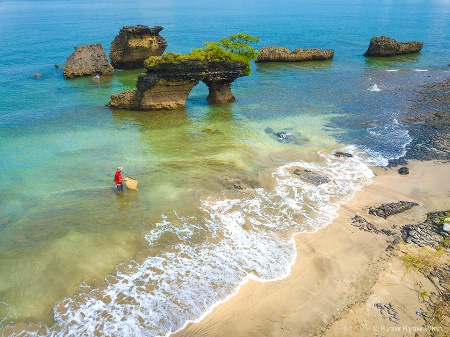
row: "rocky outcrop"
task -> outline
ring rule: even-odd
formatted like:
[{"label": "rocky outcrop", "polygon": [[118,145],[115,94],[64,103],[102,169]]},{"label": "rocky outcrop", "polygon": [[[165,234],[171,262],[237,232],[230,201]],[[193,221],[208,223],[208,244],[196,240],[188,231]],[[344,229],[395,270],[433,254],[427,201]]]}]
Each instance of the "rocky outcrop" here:
[{"label": "rocky outcrop", "polygon": [[189,94],[193,87],[201,81],[205,82],[209,89],[208,101],[211,103],[222,103],[235,101],[235,99],[231,92],[231,83],[237,78],[245,75],[246,64],[226,62],[210,62],[184,61],[182,62],[166,62],[153,66],[147,68],[147,72],[139,75],[135,89],[120,93],[111,95],[108,105],[110,108],[132,110],[168,110],[184,108]]},{"label": "rocky outcrop", "polygon": [[231,92],[231,85],[234,80],[240,77],[244,76],[246,65],[239,63],[232,63],[223,61],[221,62],[209,62],[207,65],[207,71],[205,76],[203,77],[202,81],[208,86],[209,92],[207,99],[209,103],[216,104],[235,102],[236,99]]},{"label": "rocky outcrop", "polygon": [[74,47],[76,51],[70,55],[67,59],[64,67],[63,74],[65,78],[70,78],[93,75],[111,75],[114,73],[114,69],[108,61],[108,58],[101,44],[92,44]]},{"label": "rocky outcrop", "polygon": [[152,28],[142,25],[138,25],[136,26],[126,26],[122,28],[111,44],[110,51],[110,60],[114,68],[119,69],[129,69],[144,68],[144,60],[150,56],[158,56],[162,55],[167,46],[165,39],[158,34],[164,27],[156,26]]},{"label": "rocky outcrop", "polygon": [[448,242],[450,239],[450,234],[443,230],[442,218],[449,215],[449,211],[445,211],[441,212],[435,212],[427,213],[427,219],[423,222],[419,224],[409,225],[404,226],[401,230],[401,234],[403,239],[406,243],[411,243],[417,245],[421,247],[428,246],[438,249],[442,244],[444,242]]},{"label": "rocky outcrop", "polygon": [[419,52],[423,48],[423,43],[414,41],[412,42],[398,42],[391,38],[384,36],[379,37],[373,37],[370,41],[368,49],[364,54],[364,56],[390,56],[406,54]]},{"label": "rocky outcrop", "polygon": [[417,93],[412,105],[404,112],[405,115],[401,118],[400,122],[406,124],[418,124],[431,125],[434,127],[439,127],[443,125],[450,125],[450,79],[445,79],[444,81],[429,83],[422,85]]},{"label": "rocky outcrop", "polygon": [[374,225],[361,216],[357,215],[355,215],[352,219],[352,225],[360,229],[361,230],[378,234],[383,234],[389,236],[396,236],[396,233],[388,229],[380,229],[378,228]]},{"label": "rocky outcrop", "polygon": [[258,58],[257,58],[256,62],[289,62],[308,61],[325,60],[332,59],[334,55],[334,50],[307,49],[296,49],[291,52],[288,48],[280,47],[268,46],[260,49]]}]

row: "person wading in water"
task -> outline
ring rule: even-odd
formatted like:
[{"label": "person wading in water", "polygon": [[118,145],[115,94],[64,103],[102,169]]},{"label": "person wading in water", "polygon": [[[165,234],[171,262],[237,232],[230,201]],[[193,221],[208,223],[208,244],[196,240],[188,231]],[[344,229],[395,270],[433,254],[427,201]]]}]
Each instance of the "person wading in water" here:
[{"label": "person wading in water", "polygon": [[125,179],[127,178],[123,178],[121,172],[123,169],[124,168],[119,166],[116,171],[115,176],[115,180],[114,178],[117,188],[117,195],[119,195],[122,191],[123,193],[123,181],[127,180]]}]

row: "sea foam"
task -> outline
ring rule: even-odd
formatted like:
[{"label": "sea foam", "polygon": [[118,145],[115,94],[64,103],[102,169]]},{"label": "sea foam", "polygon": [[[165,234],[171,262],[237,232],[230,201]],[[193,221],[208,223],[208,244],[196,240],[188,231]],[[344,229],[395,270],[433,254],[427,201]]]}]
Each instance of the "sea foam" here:
[{"label": "sea foam", "polygon": [[377,84],[374,84],[374,85],[367,89],[367,90],[377,92],[382,90],[379,88],[378,88]]}]

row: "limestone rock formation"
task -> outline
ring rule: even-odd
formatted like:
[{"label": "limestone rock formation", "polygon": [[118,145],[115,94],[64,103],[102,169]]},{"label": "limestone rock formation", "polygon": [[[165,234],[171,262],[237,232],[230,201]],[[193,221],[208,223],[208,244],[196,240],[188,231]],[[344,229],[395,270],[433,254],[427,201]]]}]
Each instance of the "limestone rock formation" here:
[{"label": "limestone rock formation", "polygon": [[245,75],[245,65],[240,63],[220,62],[210,62],[184,61],[182,62],[165,62],[152,67],[148,67],[146,73],[140,74],[135,88],[125,92],[111,95],[108,105],[110,108],[130,110],[169,110],[173,109],[184,108],[189,94],[193,87],[199,83],[199,81],[203,81],[208,85],[209,91],[208,101],[211,103],[222,103],[234,101],[235,99],[231,92],[231,83],[237,78]]},{"label": "limestone rock formation", "polygon": [[231,91],[231,85],[234,80],[240,77],[244,76],[245,69],[245,65],[240,63],[232,63],[223,61],[221,62],[208,62],[206,75],[203,77],[202,81],[208,86],[209,92],[207,99],[209,103],[216,104],[233,102],[236,100]]},{"label": "limestone rock formation", "polygon": [[423,43],[414,41],[410,42],[398,42],[391,38],[384,36],[379,37],[373,37],[370,41],[368,49],[363,56],[390,56],[406,54],[419,52],[423,47]]},{"label": "limestone rock formation", "polygon": [[67,59],[64,67],[63,74],[65,78],[69,78],[93,75],[111,75],[114,73],[114,69],[108,61],[108,58],[101,44],[92,44],[75,47],[75,52],[70,55]]},{"label": "limestone rock formation", "polygon": [[110,60],[114,68],[119,69],[129,69],[144,68],[144,60],[150,56],[158,56],[162,55],[167,46],[165,39],[158,34],[164,28],[160,26],[156,26],[152,28],[142,25],[135,26],[126,26],[122,28],[111,44],[110,51]]},{"label": "limestone rock formation", "polygon": [[332,59],[334,55],[334,50],[307,49],[296,49],[291,52],[288,48],[280,47],[268,46],[260,49],[258,58],[255,62],[289,62],[306,61],[325,60]]}]

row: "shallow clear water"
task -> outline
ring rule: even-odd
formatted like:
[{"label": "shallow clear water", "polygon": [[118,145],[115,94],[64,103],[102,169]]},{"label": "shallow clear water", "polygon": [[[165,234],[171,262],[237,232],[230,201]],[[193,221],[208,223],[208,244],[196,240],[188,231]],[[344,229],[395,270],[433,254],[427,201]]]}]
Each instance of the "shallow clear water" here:
[{"label": "shallow clear water", "polygon": [[[314,231],[330,223],[340,205],[371,180],[371,165],[380,165],[402,155],[411,137],[397,120],[419,84],[450,77],[448,65],[450,22],[450,4],[445,1],[328,1],[322,2],[220,1],[154,1],[150,2],[114,1],[0,1],[0,61],[0,144],[2,180],[0,199],[0,328],[9,336],[25,328],[17,323],[41,323],[39,335],[92,335],[94,331],[104,335],[157,336],[179,330],[187,321],[200,319],[215,303],[222,301],[250,277],[263,281],[285,277],[295,256],[292,234],[303,231]],[[333,61],[295,64],[252,64],[252,75],[234,81],[232,89],[237,101],[230,105],[208,106],[206,85],[199,84],[190,94],[185,110],[146,113],[108,110],[105,106],[111,94],[132,88],[141,70],[117,72],[111,80],[101,81],[91,78],[65,80],[58,68],[73,51],[73,46],[101,42],[106,50],[123,25],[163,25],[169,51],[186,52],[207,42],[241,31],[261,37],[257,47],[276,45],[294,48],[335,49]],[[362,56],[372,36],[386,35],[401,41],[419,40],[426,43],[420,54],[384,59],[367,59]],[[124,166],[124,174],[139,179],[138,190],[116,197],[112,178],[117,165]],[[296,168],[310,170],[330,178],[331,182],[318,186],[303,182],[292,173]],[[293,134],[298,143],[281,143],[266,129]],[[229,182],[236,179],[252,187],[242,190],[229,189]],[[336,149],[354,153],[351,159],[337,158],[330,153]]]}]

